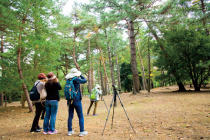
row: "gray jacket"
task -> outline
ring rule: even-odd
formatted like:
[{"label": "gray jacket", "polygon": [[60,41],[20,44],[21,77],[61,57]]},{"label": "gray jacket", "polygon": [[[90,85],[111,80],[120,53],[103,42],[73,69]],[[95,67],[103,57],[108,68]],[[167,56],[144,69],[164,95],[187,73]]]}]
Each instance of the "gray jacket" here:
[{"label": "gray jacket", "polygon": [[[37,80],[34,84],[35,85],[37,84],[36,88],[37,87],[37,90],[40,95],[41,90],[44,88],[45,85],[45,83],[39,80]],[[33,102],[40,102],[40,99],[36,101]],[[38,82],[39,82],[39,83]],[[38,83],[38,84],[37,83]]]}]

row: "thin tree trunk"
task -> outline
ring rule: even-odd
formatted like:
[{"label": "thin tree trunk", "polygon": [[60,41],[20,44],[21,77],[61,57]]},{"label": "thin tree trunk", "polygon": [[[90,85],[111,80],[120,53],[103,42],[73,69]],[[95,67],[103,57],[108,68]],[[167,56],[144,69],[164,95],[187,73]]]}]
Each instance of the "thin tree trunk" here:
[{"label": "thin tree trunk", "polygon": [[68,65],[67,54],[65,54],[65,75],[69,74],[68,73]]},{"label": "thin tree trunk", "polygon": [[70,52],[71,56],[72,55],[74,62],[75,65],[78,71],[79,70],[80,72],[80,68],[77,62],[76,56],[75,53],[75,47],[76,37],[77,31],[78,30],[74,29],[74,36],[73,45],[74,43],[73,48],[73,53]]},{"label": "thin tree trunk", "polygon": [[[22,71],[20,63],[21,53],[21,39],[22,35],[20,33],[19,38],[19,45],[18,49],[17,62],[18,70],[20,78],[23,82],[22,85],[24,93],[25,93],[28,104],[28,106],[31,113],[33,110],[32,104],[30,100],[28,92],[26,86],[24,82],[24,77],[23,79]],[[22,21],[22,25],[24,25],[27,17],[27,14]],[[22,26],[20,29],[20,32],[22,32],[23,28]]]},{"label": "thin tree trunk", "polygon": [[100,74],[101,84],[101,88],[103,92],[101,93],[104,95],[106,95],[106,92],[105,91],[103,77],[102,70],[101,59],[100,62]]},{"label": "thin tree trunk", "polygon": [[[109,82],[108,77],[106,71],[106,69],[103,57],[102,51],[100,46],[99,45],[99,49],[101,56],[101,60],[103,64],[105,76],[106,81],[105,79],[105,82],[108,83],[104,85],[107,86],[109,90]],[[97,38],[97,39],[99,43],[98,35]],[[106,94],[107,92],[107,87],[106,89]]]},{"label": "thin tree trunk", "polygon": [[107,40],[107,44],[108,54],[109,58],[110,70],[111,75],[112,85],[115,85],[114,75],[114,71],[112,63],[111,53],[110,50],[109,42],[106,31],[105,29],[105,36]]},{"label": "thin tree trunk", "polygon": [[[3,34],[1,37],[1,53],[3,54],[4,53],[4,49],[3,46],[4,45],[3,42]],[[3,91],[0,95],[0,106],[3,106],[3,99],[4,101],[3,96]],[[2,62],[1,68],[2,66],[2,77],[4,80],[4,66]],[[3,55],[1,55],[1,61],[3,62]]]},{"label": "thin tree trunk", "polygon": [[150,56],[149,43],[149,35],[148,37],[148,92],[150,92]]},{"label": "thin tree trunk", "polygon": [[92,88],[92,87],[91,83],[92,85],[91,80],[91,59],[90,46],[90,38],[89,36],[88,45],[88,59],[89,63],[88,76],[88,90],[90,95]]},{"label": "thin tree trunk", "polygon": [[118,83],[119,91],[120,95],[122,93],[121,89],[121,85],[120,72],[118,61],[118,57],[116,51],[116,47],[114,47],[116,60],[117,71],[118,77],[117,75],[118,79],[117,77]]},{"label": "thin tree trunk", "polygon": [[98,74],[97,79],[98,85],[100,82],[100,77],[99,66],[97,70],[97,76]]},{"label": "thin tree trunk", "polygon": [[107,94],[107,79],[105,75],[104,80],[104,84],[105,86],[104,90],[106,96]]},{"label": "thin tree trunk", "polygon": [[93,89],[94,83],[94,76],[93,72],[94,72],[92,68],[91,70],[91,89]]},{"label": "thin tree trunk", "polygon": [[129,42],[130,46],[131,60],[131,66],[133,77],[133,82],[134,82],[133,84],[134,94],[140,93],[139,89],[140,85],[139,87],[140,84],[138,72],[137,68],[136,57],[135,39],[134,29],[133,22],[132,20],[129,20]]},{"label": "thin tree trunk", "polygon": [[[99,85],[100,81],[100,65],[101,65],[100,62],[99,58],[98,60],[98,64],[99,64],[97,70],[98,75],[97,73],[98,77],[97,79],[99,86],[100,84]],[[99,53],[99,50],[97,50],[97,53]]]},{"label": "thin tree trunk", "polygon": [[[73,47],[73,52],[72,56],[74,61],[74,63],[78,71],[79,70],[80,72],[80,68],[77,62],[75,52],[75,44]],[[75,41],[74,40],[74,42],[75,42]]]},{"label": "thin tree trunk", "polygon": [[139,55],[141,66],[142,73],[143,87],[145,91],[147,87],[147,85],[145,75],[145,73],[143,63],[141,56],[141,54],[137,41],[136,42],[137,47],[139,54]]}]

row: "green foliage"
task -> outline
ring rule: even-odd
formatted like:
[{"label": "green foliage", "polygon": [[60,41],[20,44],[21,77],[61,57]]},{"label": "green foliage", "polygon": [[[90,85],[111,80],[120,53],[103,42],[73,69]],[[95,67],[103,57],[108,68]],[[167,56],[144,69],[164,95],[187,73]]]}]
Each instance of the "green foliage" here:
[{"label": "green foliage", "polygon": [[[156,65],[159,67],[163,66],[163,69],[168,71],[168,76],[172,73],[175,68],[177,72],[177,73],[181,78],[183,80],[189,80],[191,79],[193,84],[195,84],[194,86],[202,84],[204,80],[208,79],[209,75],[210,75],[209,71],[210,71],[209,67],[210,65],[209,60],[210,56],[208,52],[210,51],[210,42],[209,38],[203,30],[191,28],[192,29],[187,29],[183,27],[176,30],[172,31],[165,32],[164,37],[167,41],[167,46],[166,46],[170,58],[167,60],[160,56],[157,61]],[[163,79],[165,78],[160,78]]]}]

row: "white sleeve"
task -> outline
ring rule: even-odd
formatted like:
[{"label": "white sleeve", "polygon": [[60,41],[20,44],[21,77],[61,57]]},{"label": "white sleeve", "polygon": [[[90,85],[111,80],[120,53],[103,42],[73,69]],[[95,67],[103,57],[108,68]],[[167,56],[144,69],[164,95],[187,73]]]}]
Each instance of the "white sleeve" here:
[{"label": "white sleeve", "polygon": [[96,89],[97,93],[101,95],[102,94],[102,90],[100,90]]}]

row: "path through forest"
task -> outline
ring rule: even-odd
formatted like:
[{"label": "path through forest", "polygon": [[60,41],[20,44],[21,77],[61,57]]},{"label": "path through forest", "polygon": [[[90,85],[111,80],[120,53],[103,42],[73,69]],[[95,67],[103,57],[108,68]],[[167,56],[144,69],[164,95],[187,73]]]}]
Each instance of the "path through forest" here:
[{"label": "path through forest", "polygon": [[[73,122],[73,126],[75,134],[71,136],[67,136],[67,123],[68,113],[65,99],[60,99],[57,117],[56,126],[58,133],[53,135],[43,135],[42,133],[30,133],[30,128],[34,117],[34,113],[28,113],[28,108],[21,108],[19,102],[8,104],[8,107],[0,107],[0,138],[7,140],[26,140],[30,139],[51,140],[60,140],[64,139],[79,140],[142,140],[142,139],[149,140],[166,140],[182,139],[186,140],[199,139],[203,139],[210,140],[210,95],[209,84],[206,88],[202,88],[200,92],[189,91],[187,92],[173,92],[179,89],[177,86],[163,87],[154,89],[153,88],[149,94],[145,91],[141,91],[141,94],[133,95],[130,93],[124,93],[120,95],[121,100],[136,133],[133,132],[125,113],[117,98],[117,106],[114,110],[114,116],[113,127],[111,130],[111,126],[113,110],[111,110],[109,118],[103,136],[102,133],[106,120],[108,112],[107,111],[103,101],[100,101],[97,112],[98,116],[86,115],[87,109],[89,105],[89,100],[87,96],[83,98],[82,102],[85,121],[85,129],[90,133],[84,137],[78,137],[79,133],[79,127],[77,115],[75,114]],[[104,96],[107,105],[109,108],[113,96]],[[43,126],[43,120],[40,120],[40,125]],[[92,107],[91,112],[94,111]],[[189,87],[185,88],[189,90]]]}]

